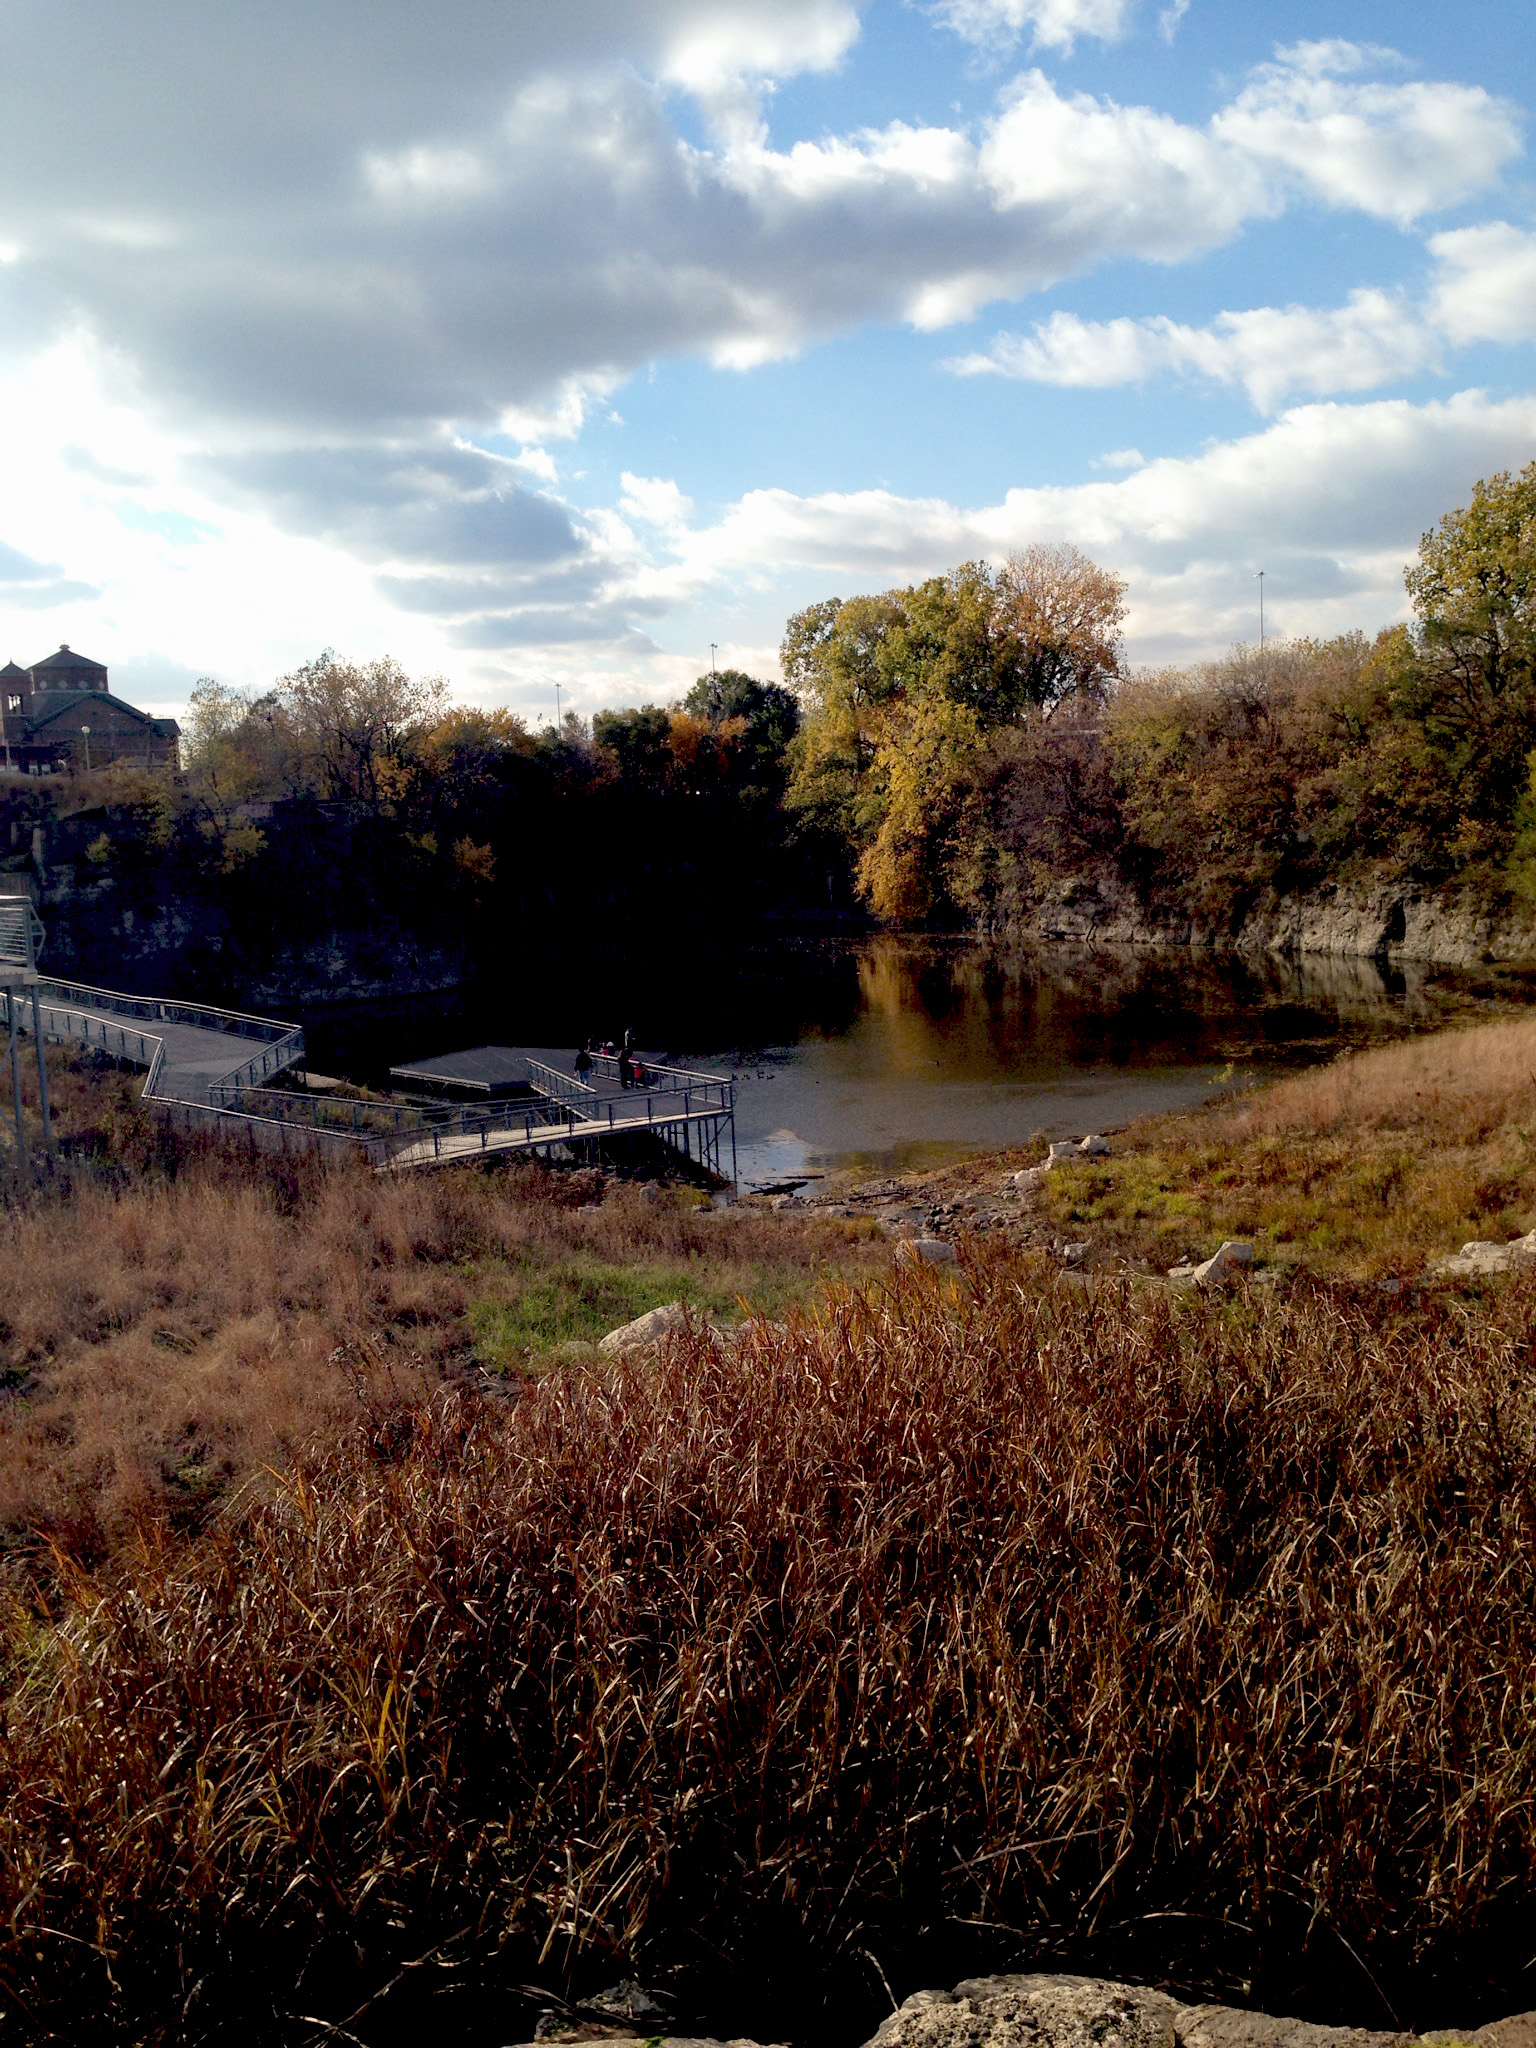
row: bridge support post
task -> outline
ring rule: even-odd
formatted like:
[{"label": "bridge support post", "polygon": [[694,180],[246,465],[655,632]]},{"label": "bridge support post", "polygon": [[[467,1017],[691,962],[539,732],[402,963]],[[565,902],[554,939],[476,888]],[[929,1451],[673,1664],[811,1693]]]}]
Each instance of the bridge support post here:
[{"label": "bridge support post", "polygon": [[38,1071],[40,1110],[43,1141],[46,1152],[51,1156],[54,1148],[44,1042],[38,988],[34,980],[31,994],[34,1040]]},{"label": "bridge support post", "polygon": [[15,985],[6,990],[7,1028],[7,1046],[12,1084],[18,1174],[25,1173],[29,1163],[25,1134],[21,1080],[20,1051],[18,1039],[19,1020]]}]

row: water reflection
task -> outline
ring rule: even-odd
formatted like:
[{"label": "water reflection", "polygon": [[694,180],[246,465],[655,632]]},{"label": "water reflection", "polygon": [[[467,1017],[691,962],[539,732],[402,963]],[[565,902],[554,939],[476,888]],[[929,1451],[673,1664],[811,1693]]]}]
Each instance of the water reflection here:
[{"label": "water reflection", "polygon": [[855,944],[828,944],[800,976],[795,948],[746,968],[775,981],[778,1015],[790,986],[802,995],[800,1026],[774,1043],[745,1050],[696,1040],[672,1048],[706,1064],[730,1063],[738,1078],[738,1153],[743,1184],[760,1185],[856,1166],[880,1172],[936,1164],[976,1149],[1117,1126],[1145,1114],[1189,1105],[1291,1065],[1330,1056],[1337,1049],[1437,1021],[1447,1003],[1419,973],[1388,973],[1369,960],[1249,960],[1134,949],[1023,948],[884,936]]},{"label": "water reflection", "polygon": [[1436,1023],[1468,1000],[1416,968],[1388,973],[1369,959],[1239,959],[1172,949],[1010,946],[981,941],[882,936],[861,940],[793,939],[721,953],[711,964],[662,944],[617,967],[577,958],[530,975],[513,959],[476,993],[303,1016],[316,1068],[386,1082],[390,1064],[453,1046],[486,1042],[573,1047],[589,1032],[618,1035],[631,1024],[642,1046],[738,1075],[738,1154],[743,1180],[757,1185],[855,1166],[881,1172],[938,1163],[973,1150],[1115,1126],[1361,1043]]}]

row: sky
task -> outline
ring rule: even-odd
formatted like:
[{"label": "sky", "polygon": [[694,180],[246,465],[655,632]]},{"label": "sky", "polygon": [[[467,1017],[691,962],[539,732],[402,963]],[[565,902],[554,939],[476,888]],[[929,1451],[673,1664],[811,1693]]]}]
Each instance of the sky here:
[{"label": "sky", "polygon": [[1422,533],[1484,476],[1536,458],[1536,190],[1529,151],[1536,57],[1528,0],[1352,0],[239,0],[0,0],[0,654],[30,664],[63,641],[110,665],[114,688],[155,712],[177,712],[199,675],[257,689],[325,649],[446,677],[455,699],[524,713],[672,699],[714,660],[771,678],[786,616],[814,600],[882,589],[1040,541],[1070,541],[1127,581],[1132,663],[1189,663],[1258,637],[1259,571],[1271,633],[1371,632],[1406,614],[1401,574]]}]

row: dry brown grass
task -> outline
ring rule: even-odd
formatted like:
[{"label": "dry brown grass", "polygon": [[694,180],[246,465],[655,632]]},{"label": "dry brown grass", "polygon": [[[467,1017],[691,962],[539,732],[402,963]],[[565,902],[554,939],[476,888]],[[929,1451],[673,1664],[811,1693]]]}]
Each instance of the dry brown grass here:
[{"label": "dry brown grass", "polygon": [[11,1622],[9,1712],[0,1755],[1,1992],[36,2040],[312,2041],[314,2014],[367,2041],[517,2038],[509,1984],[577,1985],[633,1969],[702,2014],[771,2039],[816,2034],[826,1994],[842,2039],[879,2014],[882,1973],[898,1996],[976,1965],[1059,1959],[1251,1986],[1280,2009],[1463,2025],[1522,2002],[1536,1889],[1536,1617],[1535,1286],[1507,1289],[1490,1309],[1368,1317],[1321,1294],[1235,1308],[1065,1287],[991,1249],[949,1281],[918,1270],[727,1346],[696,1330],[653,1359],[550,1376],[500,1414],[454,1395],[356,1431],[214,1539],[148,1549],[118,1573],[57,1588],[51,1611]]},{"label": "dry brown grass", "polygon": [[[679,1292],[730,1315],[740,1295],[767,1309],[808,1290],[829,1270],[864,1267],[885,1254],[862,1232],[828,1220],[696,1215],[684,1200],[650,1209],[623,1183],[536,1168],[465,1171],[391,1180],[303,1161],[272,1162],[204,1142],[169,1144],[138,1112],[127,1078],[61,1059],[55,1080],[67,1161],[54,1187],[0,1207],[0,1537],[15,1546],[44,1534],[94,1556],[148,1512],[199,1521],[232,1485],[383,1406],[422,1404],[446,1378],[478,1377],[483,1367],[540,1365],[540,1315],[577,1313],[597,1335],[607,1301],[614,1321]],[[490,1345],[499,1317],[527,1343]]]},{"label": "dry brown grass", "polygon": [[1474,1237],[1501,1239],[1536,1226],[1536,1017],[1522,1017],[1437,1033],[1354,1054],[1197,1115],[1158,1120],[1131,1132],[1117,1158],[1065,1174],[1048,1192],[1060,1220],[1086,1224],[1123,1250],[1169,1263],[1181,1255],[1205,1255],[1224,1236],[1255,1238],[1264,1256],[1342,1278],[1411,1273]]}]

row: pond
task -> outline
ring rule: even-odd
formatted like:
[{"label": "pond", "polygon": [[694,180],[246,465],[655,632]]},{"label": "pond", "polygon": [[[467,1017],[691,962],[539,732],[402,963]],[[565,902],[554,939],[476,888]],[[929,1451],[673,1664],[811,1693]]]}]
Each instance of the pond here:
[{"label": "pond", "polygon": [[642,1050],[736,1077],[738,1166],[742,1188],[793,1184],[852,1167],[879,1173],[934,1166],[979,1150],[1115,1128],[1146,1114],[1183,1108],[1343,1049],[1439,1024],[1478,1005],[1463,985],[1410,968],[1398,974],[1370,960],[1199,955],[1184,949],[1009,947],[979,940],[882,935],[850,939],[795,939],[741,948],[715,962],[681,959],[659,973],[624,976],[621,1015],[601,988],[501,988],[494,1002],[421,1003],[370,1024],[308,1018],[313,1064],[380,1080],[393,1062],[482,1041],[544,1046],[633,1027]]}]

